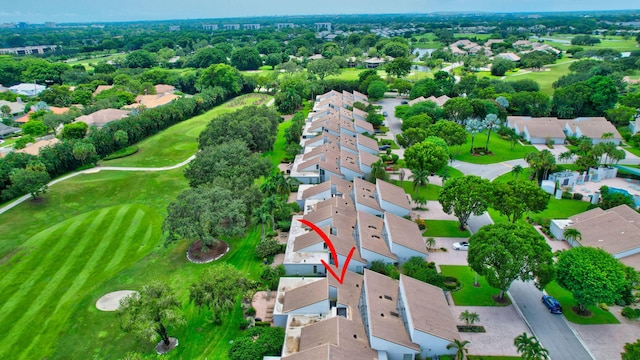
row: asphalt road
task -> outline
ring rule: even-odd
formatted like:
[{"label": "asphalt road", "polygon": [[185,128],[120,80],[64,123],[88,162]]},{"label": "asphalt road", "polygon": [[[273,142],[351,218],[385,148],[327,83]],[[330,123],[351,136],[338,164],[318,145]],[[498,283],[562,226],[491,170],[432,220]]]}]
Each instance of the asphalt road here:
[{"label": "asphalt road", "polygon": [[391,136],[395,139],[396,135],[401,133],[401,120],[395,117],[395,107],[401,104],[401,101],[406,99],[388,98],[383,98],[375,103],[382,106],[382,111],[387,113],[388,115],[385,119],[386,126],[390,129],[387,135]]},{"label": "asphalt road", "polygon": [[546,307],[541,301],[542,293],[530,282],[525,283],[520,281],[516,281],[512,285],[509,291],[509,295],[523,316],[529,327],[534,334],[542,344],[549,351],[549,355],[552,360],[584,360],[593,359],[593,357],[584,346],[577,336],[570,327],[563,315],[551,314]]}]

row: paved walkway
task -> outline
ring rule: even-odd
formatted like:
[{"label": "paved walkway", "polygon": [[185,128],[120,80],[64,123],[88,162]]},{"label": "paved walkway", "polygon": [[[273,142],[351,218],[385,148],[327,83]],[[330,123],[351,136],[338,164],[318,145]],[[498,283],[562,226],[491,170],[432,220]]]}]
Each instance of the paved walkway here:
[{"label": "paved walkway", "polygon": [[526,169],[530,165],[523,159],[517,159],[498,163],[490,164],[476,164],[454,160],[451,166],[457,169],[467,175],[477,175],[487,179],[492,180],[503,174],[510,172],[514,166],[519,165]]},{"label": "paved walkway", "polygon": [[[101,171],[144,171],[148,172],[159,171],[167,171],[182,167],[195,159],[195,155],[193,155],[181,163],[171,166],[151,168],[135,167],[108,167],[98,166],[85,170],[69,174],[54,180],[48,183],[47,186],[51,187],[51,186],[68,179],[83,174],[90,174],[97,173]],[[27,194],[0,208],[0,215],[11,209],[31,198],[31,194]]]}]

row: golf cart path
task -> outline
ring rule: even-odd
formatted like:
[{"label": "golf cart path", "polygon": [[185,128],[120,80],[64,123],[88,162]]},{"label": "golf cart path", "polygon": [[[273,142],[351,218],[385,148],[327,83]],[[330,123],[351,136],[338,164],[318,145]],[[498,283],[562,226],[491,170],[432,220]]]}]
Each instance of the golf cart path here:
[{"label": "golf cart path", "polygon": [[[163,171],[168,171],[182,167],[194,160],[196,156],[195,154],[184,161],[171,166],[159,167],[123,167],[99,166],[66,175],[52,181],[47,184],[48,187],[73,177],[83,174],[93,174],[102,171],[144,171],[148,172]],[[0,215],[29,199],[32,195],[26,194],[0,209]]]}]

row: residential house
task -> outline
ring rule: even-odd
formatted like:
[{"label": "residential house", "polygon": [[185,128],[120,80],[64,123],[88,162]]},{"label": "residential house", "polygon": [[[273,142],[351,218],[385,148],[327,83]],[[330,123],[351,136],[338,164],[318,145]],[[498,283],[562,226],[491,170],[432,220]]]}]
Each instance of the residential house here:
[{"label": "residential house", "polygon": [[[587,246],[601,248],[628,265],[640,271],[640,214],[627,205],[622,205],[606,210],[595,208],[568,218],[552,220],[550,227],[550,231],[555,238],[566,241],[574,247],[579,246]],[[580,233],[582,238],[574,239],[565,239],[564,234],[565,229],[577,229]]]},{"label": "residential house", "polygon": [[554,141],[555,144],[563,144],[567,136],[573,136],[578,137],[585,136],[591,138],[594,144],[602,142],[612,142],[618,145],[621,140],[621,136],[614,126],[603,117],[584,117],[573,119],[560,119],[553,117],[536,118],[527,116],[507,116],[507,126],[513,129],[519,134],[523,135],[524,139],[534,144],[543,144],[550,140]]},{"label": "residential house", "polygon": [[[21,102],[11,102],[4,100],[0,100],[0,109],[4,106],[8,106],[10,110],[9,117],[14,118],[24,113],[25,108],[25,104]],[[4,115],[1,112],[0,115]]]},{"label": "residential house", "polygon": [[509,52],[505,53],[501,53],[495,56],[495,57],[507,60],[514,62],[516,62],[520,61],[520,56],[512,52]]},{"label": "residential house", "polygon": [[84,122],[89,126],[95,126],[100,128],[110,122],[121,119],[129,115],[129,111],[125,110],[111,109],[102,109],[88,115],[80,116],[74,120]]},{"label": "residential house", "polygon": [[603,142],[612,142],[617,145],[621,142],[622,137],[613,124],[611,124],[605,117],[581,117],[567,123],[565,128],[568,136],[574,136],[578,138],[584,136],[592,139],[594,145]]},{"label": "residential house", "polygon": [[39,151],[44,147],[54,145],[60,141],[58,138],[52,137],[53,138],[39,140],[32,144],[28,144],[25,148],[14,151],[17,152],[24,153],[36,156],[39,155]]},{"label": "residential house", "polygon": [[[384,66],[386,62],[385,58],[376,57],[372,57],[372,58],[367,59],[364,61],[366,68],[373,69]],[[393,60],[393,58],[389,57],[388,56],[388,61]]]},{"label": "residential house", "polygon": [[31,97],[36,96],[46,89],[46,86],[33,83],[22,83],[9,87],[9,91],[21,95],[29,96]]},{"label": "residential house", "polygon": [[0,123],[0,139],[4,139],[8,136],[19,133],[23,130],[22,129],[15,127],[8,126],[2,123]]}]

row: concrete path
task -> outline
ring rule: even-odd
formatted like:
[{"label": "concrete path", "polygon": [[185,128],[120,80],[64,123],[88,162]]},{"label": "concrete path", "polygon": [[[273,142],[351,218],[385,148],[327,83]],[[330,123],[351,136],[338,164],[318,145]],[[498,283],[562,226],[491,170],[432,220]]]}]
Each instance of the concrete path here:
[{"label": "concrete path", "polygon": [[498,163],[490,164],[475,164],[454,160],[451,166],[461,171],[466,175],[477,175],[487,179],[492,180],[499,176],[509,172],[513,169],[514,166],[519,165],[525,168],[529,167],[528,163],[523,159],[517,159]]},{"label": "concrete path", "polygon": [[[51,187],[51,186],[68,179],[83,174],[90,174],[97,173],[103,170],[108,171],[144,171],[148,172],[159,171],[166,171],[175,169],[184,166],[195,159],[195,154],[182,162],[171,166],[151,168],[133,167],[104,167],[100,166],[69,174],[54,180],[48,183],[47,186]],[[0,215],[11,209],[31,198],[31,194],[27,194],[0,208]]]}]

